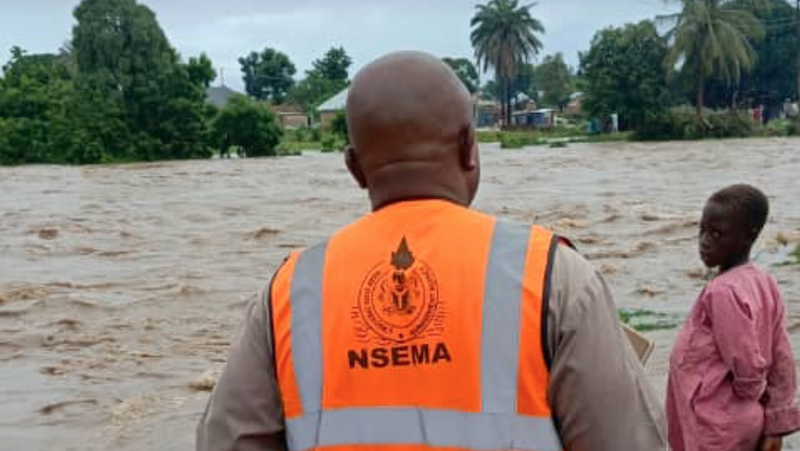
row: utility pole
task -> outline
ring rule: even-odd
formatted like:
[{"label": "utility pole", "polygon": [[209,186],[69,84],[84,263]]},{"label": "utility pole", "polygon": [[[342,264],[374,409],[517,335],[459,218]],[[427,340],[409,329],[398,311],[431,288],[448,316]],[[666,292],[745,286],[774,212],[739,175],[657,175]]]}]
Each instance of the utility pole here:
[{"label": "utility pole", "polygon": [[798,70],[797,77],[798,77],[797,84],[797,102],[800,107],[800,0],[796,0],[796,9],[795,22],[797,33],[796,32],[797,37],[798,55],[797,66]]}]

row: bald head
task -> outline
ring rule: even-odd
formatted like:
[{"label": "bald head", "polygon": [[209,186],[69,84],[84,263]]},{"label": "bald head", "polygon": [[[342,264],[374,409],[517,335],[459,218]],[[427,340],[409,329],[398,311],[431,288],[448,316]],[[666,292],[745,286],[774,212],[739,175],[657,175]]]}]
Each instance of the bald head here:
[{"label": "bald head", "polygon": [[417,52],[402,52],[388,55],[366,66],[355,78],[350,88],[347,104],[348,126],[352,145],[347,154],[348,165],[361,186],[369,189],[374,208],[408,198],[443,198],[467,205],[471,202],[477,189],[478,175],[478,159],[473,127],[473,105],[468,91],[449,67],[434,56]]}]

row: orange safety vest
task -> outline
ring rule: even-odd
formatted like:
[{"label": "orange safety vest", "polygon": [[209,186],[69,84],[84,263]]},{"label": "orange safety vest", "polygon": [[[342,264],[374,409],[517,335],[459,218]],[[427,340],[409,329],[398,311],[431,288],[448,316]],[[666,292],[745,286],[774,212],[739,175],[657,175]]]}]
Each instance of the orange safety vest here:
[{"label": "orange safety vest", "polygon": [[562,449],[547,397],[549,371],[542,345],[550,269],[557,240],[551,232],[538,227],[517,227],[445,201],[425,200],[392,204],[341,230],[323,243],[290,256],[274,278],[270,294],[276,371],[285,415],[288,447],[293,451],[385,448],[393,450],[442,449],[558,451]]}]

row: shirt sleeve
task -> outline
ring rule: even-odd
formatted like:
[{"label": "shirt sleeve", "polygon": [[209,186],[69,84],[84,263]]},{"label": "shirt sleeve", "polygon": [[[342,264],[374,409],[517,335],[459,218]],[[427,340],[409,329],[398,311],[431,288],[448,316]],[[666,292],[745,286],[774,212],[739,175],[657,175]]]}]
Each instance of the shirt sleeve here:
[{"label": "shirt sleeve", "polygon": [[254,298],[249,305],[242,328],[229,350],[226,364],[213,390],[205,412],[197,429],[196,442],[196,451],[286,451],[283,414],[274,367],[268,288]]},{"label": "shirt sleeve", "polygon": [[774,332],[774,346],[772,360],[772,364],[767,377],[766,396],[764,397],[765,417],[765,435],[772,436],[780,436],[787,435],[800,430],[800,411],[796,402],[797,384],[795,362],[788,335],[785,325],[785,311],[776,286],[772,290],[778,302],[778,318]]},{"label": "shirt sleeve", "polygon": [[766,379],[768,366],[760,345],[761,340],[754,309],[749,303],[730,288],[723,286],[709,290],[704,294],[714,340],[723,361],[731,371],[733,378],[732,386],[735,394],[741,399],[755,401],[761,399],[767,384]]},{"label": "shirt sleeve", "polygon": [[601,274],[573,250],[561,245],[556,253],[551,283],[551,295],[548,308],[548,324],[546,350],[552,361],[550,375],[549,398],[564,447],[570,451],[667,450],[664,411],[645,375],[642,367],[621,328],[612,294]]}]

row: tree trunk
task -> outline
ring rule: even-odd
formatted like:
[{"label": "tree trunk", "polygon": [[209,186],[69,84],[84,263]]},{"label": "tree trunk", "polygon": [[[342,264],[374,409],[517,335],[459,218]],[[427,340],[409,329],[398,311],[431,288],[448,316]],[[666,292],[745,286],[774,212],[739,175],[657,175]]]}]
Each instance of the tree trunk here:
[{"label": "tree trunk", "polygon": [[697,71],[697,81],[698,85],[697,89],[696,110],[698,118],[702,121],[703,117],[704,98],[705,80],[702,69],[701,63],[698,56]]},{"label": "tree trunk", "polygon": [[796,5],[796,19],[797,35],[798,43],[797,41],[798,49],[798,59],[797,64],[798,68],[797,93],[797,100],[800,105],[800,0],[797,0]]},{"label": "tree trunk", "polygon": [[697,116],[702,119],[703,115],[704,101],[704,82],[701,81],[698,86],[697,94],[696,107]]},{"label": "tree trunk", "polygon": [[511,94],[511,81],[509,80],[506,84],[505,96],[506,100],[506,127],[511,126],[512,124],[512,117]]}]

